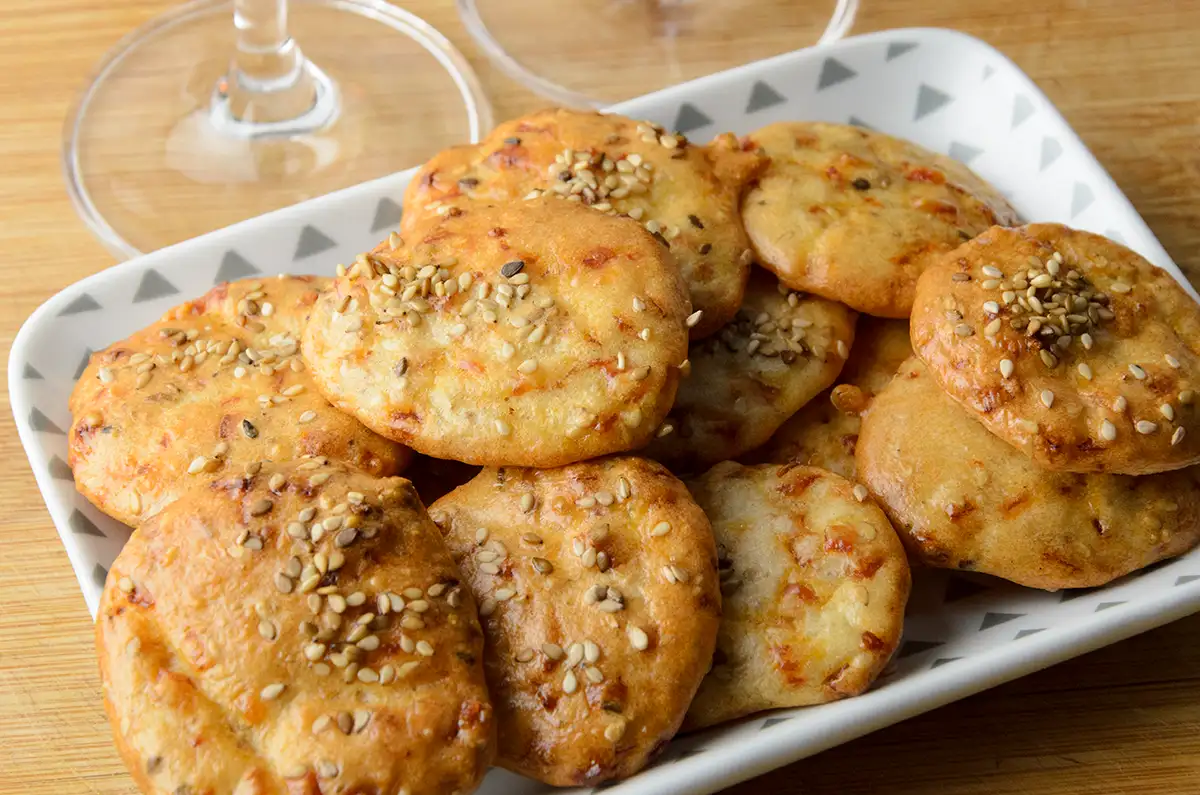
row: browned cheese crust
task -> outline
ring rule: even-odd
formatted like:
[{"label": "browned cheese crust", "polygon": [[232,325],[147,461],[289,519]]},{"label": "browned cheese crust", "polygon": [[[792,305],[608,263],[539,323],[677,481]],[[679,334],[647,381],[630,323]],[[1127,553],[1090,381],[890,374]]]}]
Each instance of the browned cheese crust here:
[{"label": "browned cheese crust", "polygon": [[769,156],[771,164],[742,203],[743,220],[759,263],[771,269],[790,287],[841,301],[863,313],[900,319],[909,316],[918,275],[941,255],[995,224],[1008,225],[1018,221],[1015,212],[997,191],[963,165],[904,140],[852,126],[821,123],[789,122],[772,124],[747,137],[747,146]]},{"label": "browned cheese crust", "polygon": [[851,355],[838,379],[840,383],[808,403],[779,428],[767,443],[744,457],[748,463],[781,463],[794,462],[823,468],[848,478],[856,478],[854,455],[861,421],[860,416],[874,396],[888,384],[902,362],[912,355],[907,322],[863,316],[858,319]]},{"label": "browned cheese crust", "polygon": [[359,260],[318,303],[304,335],[303,353],[321,390],[334,403],[380,433],[430,456],[481,465],[554,466],[639,447],[648,441],[672,404],[686,352],[688,303],[683,283],[666,250],[632,220],[606,216],[571,203],[543,199],[495,207],[481,203],[418,223]]},{"label": "browned cheese crust", "polygon": [[694,311],[700,312],[691,330],[693,339],[709,335],[726,323],[738,309],[752,258],[738,212],[743,187],[766,163],[761,157],[742,151],[733,136],[723,136],[707,146],[697,146],[656,126],[617,115],[551,108],[503,123],[479,144],[450,148],[432,158],[411,181],[406,193],[403,229],[429,215],[481,200],[498,203],[519,200],[544,192],[613,215],[626,215],[642,223],[674,255],[689,290]]},{"label": "browned cheese crust", "polygon": [[725,461],[687,485],[711,521],[717,542],[724,608],[712,670],[703,683],[687,715],[686,728],[706,727],[766,709],[817,704],[863,693],[880,673],[900,641],[904,612],[910,588],[910,573],[904,550],[883,512],[851,481],[822,469],[792,464],[747,466]]},{"label": "browned cheese crust", "polygon": [[598,460],[551,470],[489,469],[430,508],[478,602],[486,639],[485,666],[499,724],[499,765],[553,785],[590,785],[635,774],[674,735],[711,660],[721,611],[711,526],[683,485],[658,464],[643,459],[625,457]]},{"label": "browned cheese crust", "polygon": [[1038,224],[1012,229],[993,228],[930,268],[920,281],[911,327],[913,346],[943,390],[997,435],[1048,468],[1065,471],[1149,474],[1200,463],[1200,416],[1195,401],[1200,383],[1200,307],[1171,276],[1123,246],[1102,237],[1055,224]]},{"label": "browned cheese crust", "polygon": [[678,471],[698,471],[721,461],[734,458],[765,443],[783,422],[834,382],[854,345],[856,314],[842,304],[786,290],[770,273],[756,269],[748,285],[745,301],[734,321],[712,338],[691,344],[687,376],[682,382],[672,410],[644,454],[667,464]]},{"label": "browned cheese crust", "polygon": [[479,784],[494,753],[495,723],[482,669],[483,641],[474,604],[441,538],[406,480],[377,478],[315,458],[301,463],[260,466],[254,474],[228,473],[206,478],[136,531],[111,568],[101,599],[95,631],[105,703],[119,751],[142,792],[148,795],[320,795],[324,793],[468,793]]},{"label": "browned cheese crust", "polygon": [[915,358],[904,364],[891,384],[875,398],[864,419],[856,456],[861,478],[884,507],[913,557],[928,566],[984,572],[1028,586],[1050,590],[1097,586],[1162,559],[1182,554],[1200,541],[1200,466],[1147,476],[1065,473],[1043,469],[997,438],[940,390],[927,367]]},{"label": "browned cheese crust", "polygon": [[375,475],[395,475],[409,459],[409,451],[371,432],[351,417],[333,409],[315,388],[298,352],[301,331],[321,290],[330,284],[324,279],[287,276],[220,284],[200,298],[169,310],[160,321],[92,355],[70,398],[69,460],[78,490],[106,514],[135,527],[178,497],[191,481],[210,473],[238,472],[249,461],[288,461],[307,455],[323,455],[348,462]]}]

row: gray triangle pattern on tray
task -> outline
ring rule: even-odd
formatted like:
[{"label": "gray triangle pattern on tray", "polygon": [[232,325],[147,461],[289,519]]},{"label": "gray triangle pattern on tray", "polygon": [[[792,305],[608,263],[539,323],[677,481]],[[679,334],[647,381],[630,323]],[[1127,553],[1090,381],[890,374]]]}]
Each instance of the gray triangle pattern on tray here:
[{"label": "gray triangle pattern on tray", "polygon": [[1111,601],[1099,603],[1093,612],[1100,612],[1124,604],[1124,600],[1119,601]]},{"label": "gray triangle pattern on tray", "polygon": [[1090,207],[1094,200],[1094,195],[1090,187],[1082,183],[1076,182],[1073,189],[1071,205],[1071,218],[1074,218],[1085,210]]},{"label": "gray triangle pattern on tray", "polygon": [[998,625],[1006,623],[1023,617],[1025,614],[997,612],[986,612],[979,627],[979,631],[984,631]]},{"label": "gray triangle pattern on tray", "polygon": [[133,303],[138,303],[171,295],[178,294],[179,290],[164,277],[153,269],[147,269],[143,274],[141,280],[133,298]]},{"label": "gray triangle pattern on tray", "polygon": [[87,367],[90,361],[92,355],[95,351],[89,347],[87,347],[73,375],[73,381],[78,381]]},{"label": "gray triangle pattern on tray", "polygon": [[48,466],[48,470],[52,478],[62,480],[73,481],[73,475],[69,466],[59,457],[56,455],[52,457]]},{"label": "gray triangle pattern on tray", "polygon": [[919,86],[916,107],[914,114],[914,121],[918,121],[940,109],[954,100],[952,96],[923,83]]},{"label": "gray triangle pattern on tray", "polygon": [[1015,129],[1034,114],[1034,107],[1032,102],[1026,95],[1017,95],[1014,100],[1013,110],[1011,120],[1011,129]]},{"label": "gray triangle pattern on tray", "polygon": [[1044,137],[1042,141],[1039,167],[1039,171],[1043,171],[1057,160],[1061,155],[1063,150],[1061,145],[1055,138],[1049,137]]},{"label": "gray triangle pattern on tray", "polygon": [[1176,578],[1174,585],[1179,586],[1187,584],[1195,581],[1200,580],[1200,575],[1184,575]]},{"label": "gray triangle pattern on tray", "polygon": [[30,425],[34,431],[65,435],[63,430],[54,423],[44,414],[39,410],[35,408],[31,410],[29,421]]},{"label": "gray triangle pattern on tray", "polygon": [[26,363],[23,370],[23,378],[27,380],[43,380],[43,376],[34,368],[30,364]]},{"label": "gray triangle pattern on tray", "polygon": [[398,226],[402,216],[402,208],[395,201],[385,196],[378,202],[372,223],[370,232],[376,233],[388,228]]},{"label": "gray triangle pattern on tray", "polygon": [[1125,238],[1117,229],[1105,229],[1105,236],[1117,242],[1124,244],[1125,242]]},{"label": "gray triangle pattern on tray", "polygon": [[857,116],[851,115],[848,120],[849,124],[868,130],[874,130],[874,127]]},{"label": "gray triangle pattern on tray", "polygon": [[892,42],[888,44],[885,60],[890,61],[918,47],[918,44],[911,42]]},{"label": "gray triangle pattern on tray", "polygon": [[234,250],[229,250],[224,255],[214,280],[214,285],[249,277],[261,273],[258,269]]},{"label": "gray triangle pattern on tray", "polygon": [[684,134],[689,134],[696,130],[712,124],[713,120],[691,103],[683,103],[678,110],[673,127],[677,131]]},{"label": "gray triangle pattern on tray", "polygon": [[988,80],[994,73],[994,67],[986,64],[982,72],[981,82]]},{"label": "gray triangle pattern on tray", "polygon": [[320,253],[336,246],[333,240],[311,225],[305,225],[301,231],[293,259],[298,260]]},{"label": "gray triangle pattern on tray", "polygon": [[1013,640],[1018,640],[1025,637],[1042,632],[1046,628],[1032,628],[1030,629],[1025,629],[1021,630],[1014,636]]},{"label": "gray triangle pattern on tray", "polygon": [[85,293],[79,296],[58,313],[59,317],[97,310],[103,307],[93,297]]},{"label": "gray triangle pattern on tray", "polygon": [[1098,588],[1078,588],[1064,590],[1060,599],[1060,602],[1067,602],[1093,593],[1102,589]]},{"label": "gray triangle pattern on tray", "polygon": [[953,140],[949,145],[948,150],[948,154],[953,158],[965,164],[968,164],[982,153],[982,149],[965,144]]},{"label": "gray triangle pattern on tray", "polygon": [[764,720],[760,727],[760,731],[765,730],[784,722],[791,720],[791,716],[787,716],[785,717],[771,717]]},{"label": "gray triangle pattern on tray", "polygon": [[896,655],[896,659],[902,659],[906,657],[918,654],[945,645],[941,642],[913,640],[903,641]]},{"label": "gray triangle pattern on tray", "polygon": [[105,537],[103,532],[89,519],[82,513],[78,510],[74,510],[69,518],[68,523],[73,533],[84,535],[99,537]]},{"label": "gray triangle pattern on tray", "polygon": [[92,580],[98,589],[103,589],[107,578],[108,572],[102,565],[96,564],[93,569],[92,574]]},{"label": "gray triangle pattern on tray", "polygon": [[931,669],[940,667],[943,665],[962,659],[962,657],[948,657],[944,658],[937,658],[930,666]]},{"label": "gray triangle pattern on tray", "polygon": [[748,114],[763,110],[780,104],[786,101],[782,95],[768,84],[760,80],[753,85],[745,111]]},{"label": "gray triangle pattern on tray", "polygon": [[857,72],[836,59],[831,57],[824,60],[818,80],[817,91],[821,91],[851,79],[857,76]]}]

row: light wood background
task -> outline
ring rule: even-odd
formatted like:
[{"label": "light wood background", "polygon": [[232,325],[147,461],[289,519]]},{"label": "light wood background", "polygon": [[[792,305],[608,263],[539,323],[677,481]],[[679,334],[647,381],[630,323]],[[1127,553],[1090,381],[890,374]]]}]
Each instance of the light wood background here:
[{"label": "light wood background", "polygon": [[[863,738],[734,789],[738,795],[757,793],[1023,793],[1200,792],[1200,615]],[[980,36],[1003,50],[1038,82],[1100,159],[1194,283],[1200,283],[1200,7],[1196,0],[1004,0],[866,0],[856,32],[914,25],[955,27]],[[0,792],[25,795],[126,794],[134,792],[112,746],[101,708],[89,616],[18,443],[6,396],[0,396],[0,632]],[[73,214],[59,174],[59,144],[63,114],[94,63],[122,35],[169,5],[163,0],[0,0],[0,368],[20,324],[39,303],[64,286],[113,263]],[[492,70],[459,24],[449,0],[416,0],[404,4],[445,32],[472,59],[502,119],[543,103]],[[736,59],[736,42],[705,57]]]}]

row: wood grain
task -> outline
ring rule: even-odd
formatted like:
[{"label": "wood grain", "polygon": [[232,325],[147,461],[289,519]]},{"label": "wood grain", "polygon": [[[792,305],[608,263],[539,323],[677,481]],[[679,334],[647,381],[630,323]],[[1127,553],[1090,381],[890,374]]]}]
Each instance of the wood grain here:
[{"label": "wood grain", "polygon": [[[863,738],[736,788],[733,793],[963,793],[1082,793],[1200,791],[1200,615]],[[1176,0],[1008,0],[1002,3],[964,3],[959,0],[866,0],[856,32],[913,25],[954,27],[982,37],[1003,50],[1038,82],[1104,164],[1193,282],[1200,284],[1200,2]],[[90,619],[18,444],[5,394],[0,403],[0,545],[0,793],[30,795],[123,794],[134,792],[112,746],[100,705]],[[168,6],[163,0],[0,0],[0,329],[0,362],[3,367],[16,329],[38,304],[69,283],[113,263],[72,213],[60,176],[59,145],[63,115],[94,64],[120,36]],[[490,69],[459,24],[450,0],[426,0],[403,4],[444,31],[473,61],[502,119],[545,103]],[[702,70],[721,68],[738,56],[737,42],[706,52]],[[614,86],[633,96],[643,87],[635,83]]]}]

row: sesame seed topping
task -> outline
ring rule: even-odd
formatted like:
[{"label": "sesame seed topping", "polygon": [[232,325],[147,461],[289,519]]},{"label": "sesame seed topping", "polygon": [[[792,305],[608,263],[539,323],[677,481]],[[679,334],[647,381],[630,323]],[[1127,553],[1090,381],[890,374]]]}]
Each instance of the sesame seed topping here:
[{"label": "sesame seed topping", "polygon": [[857,501],[861,503],[865,501],[868,495],[868,490],[863,484],[856,484],[853,489],[853,493]]},{"label": "sesame seed topping", "polygon": [[564,656],[564,650],[557,644],[547,642],[541,645],[541,650],[546,657],[553,661],[561,660]]},{"label": "sesame seed topping", "polygon": [[1181,365],[1178,359],[1174,356],[1170,354],[1164,354],[1164,358],[1169,367],[1173,369],[1179,369]]},{"label": "sesame seed topping", "polygon": [[1053,392],[1050,390],[1043,390],[1040,395],[1040,400],[1046,408],[1051,408],[1053,405],[1055,397]]},{"label": "sesame seed topping", "polygon": [[627,629],[627,634],[633,648],[640,651],[647,650],[649,643],[649,637],[645,631],[636,626],[630,625]]},{"label": "sesame seed topping", "polygon": [[1092,370],[1088,364],[1081,361],[1077,366],[1077,370],[1080,376],[1087,380],[1092,380],[1093,376]]},{"label": "sesame seed topping", "polygon": [[607,725],[603,733],[606,740],[613,743],[618,742],[624,734],[626,729],[626,723],[623,718]]},{"label": "sesame seed topping", "polygon": [[568,670],[564,677],[562,686],[565,693],[569,695],[575,693],[578,687],[578,681],[574,671]]},{"label": "sesame seed topping", "polygon": [[1159,408],[1160,414],[1168,420],[1174,420],[1175,416],[1174,408],[1169,403],[1162,403]]},{"label": "sesame seed topping", "polygon": [[1124,282],[1116,281],[1111,283],[1108,291],[1119,294],[1125,294],[1131,292],[1132,287]]},{"label": "sesame seed topping", "polygon": [[1002,377],[1006,379],[1012,376],[1014,369],[1014,363],[1009,359],[1002,359],[999,364],[999,370]]},{"label": "sesame seed topping", "polygon": [[1146,377],[1146,373],[1144,369],[1138,365],[1131,363],[1128,367],[1130,373],[1138,380],[1144,380]]},{"label": "sesame seed topping", "polygon": [[1123,412],[1126,410],[1128,403],[1127,399],[1123,396],[1119,396],[1114,400],[1113,407],[1114,411],[1119,412]]},{"label": "sesame seed topping", "polygon": [[1039,352],[1039,356],[1045,367],[1052,369],[1058,365],[1058,359],[1049,351],[1045,349],[1041,349]]},{"label": "sesame seed topping", "polygon": [[1106,441],[1112,441],[1116,439],[1117,435],[1117,430],[1115,425],[1109,420],[1105,419],[1101,424],[1100,433],[1101,438]]},{"label": "sesame seed topping", "polygon": [[1144,435],[1149,435],[1155,433],[1158,429],[1157,423],[1146,420],[1140,420],[1135,423],[1135,429],[1140,433]]},{"label": "sesame seed topping", "polygon": [[965,323],[956,324],[954,331],[957,336],[964,337],[968,337],[974,335],[975,331],[971,326]]},{"label": "sesame seed topping", "polygon": [[699,323],[703,316],[703,310],[698,310],[687,316],[684,324],[689,328],[693,328]]},{"label": "sesame seed topping", "polygon": [[1170,442],[1172,446],[1178,445],[1183,439],[1185,435],[1185,428],[1181,426],[1176,428],[1172,435]]},{"label": "sesame seed topping", "polygon": [[263,498],[265,499],[259,499],[250,505],[249,510],[249,514],[252,516],[260,516],[270,512],[273,508],[273,504],[270,500]]},{"label": "sesame seed topping", "polygon": [[650,535],[656,537],[662,536],[668,533],[671,529],[671,523],[663,521],[655,525],[651,530]]},{"label": "sesame seed topping", "polygon": [[272,683],[263,688],[260,692],[260,698],[263,700],[268,701],[276,699],[285,689],[285,684],[281,683]]},{"label": "sesame seed topping", "polygon": [[983,274],[988,277],[1000,279],[1004,276],[1003,272],[994,266],[990,265],[986,265],[981,268]]}]

